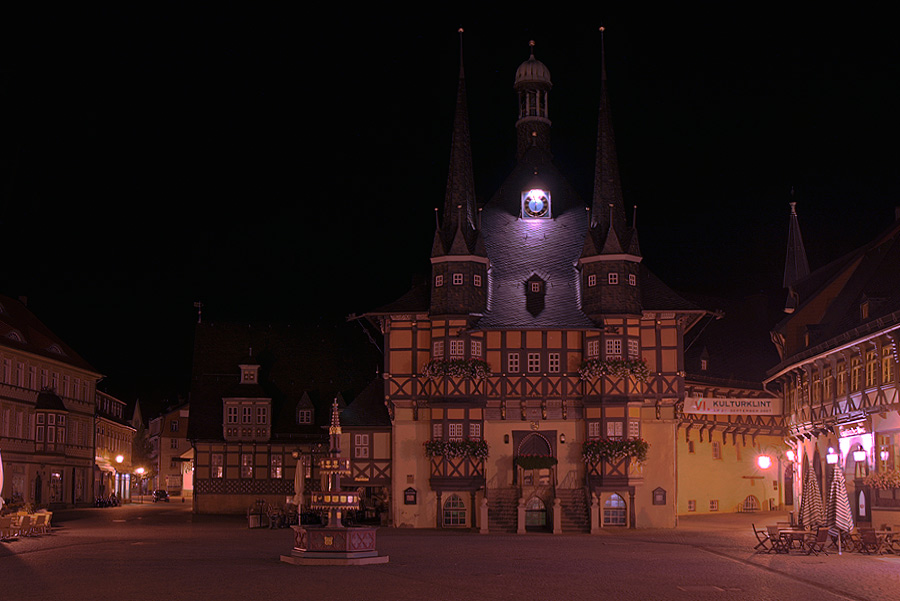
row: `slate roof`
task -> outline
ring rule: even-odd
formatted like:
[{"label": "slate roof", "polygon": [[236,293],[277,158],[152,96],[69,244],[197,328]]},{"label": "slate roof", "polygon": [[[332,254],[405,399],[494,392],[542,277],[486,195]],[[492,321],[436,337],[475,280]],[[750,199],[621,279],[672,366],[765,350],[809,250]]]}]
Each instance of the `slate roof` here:
[{"label": "slate roof", "polygon": [[[685,352],[684,357],[686,377],[690,380],[742,383],[746,387],[760,388],[767,370],[779,361],[777,350],[769,335],[772,324],[777,320],[781,309],[780,299],[775,295],[760,294],[741,299],[695,298],[696,302],[710,309],[711,313],[703,322],[685,335]],[[707,368],[702,370],[701,361],[704,357],[707,361]],[[716,318],[713,312],[719,312],[720,318]]]},{"label": "slate roof", "polygon": [[[478,329],[501,328],[593,328],[593,324],[581,310],[578,295],[579,272],[576,267],[588,228],[586,205],[553,164],[548,154],[533,147],[523,158],[483,210],[482,229],[488,256],[491,263],[489,306],[485,316],[477,324]],[[524,219],[520,217],[521,191],[535,188],[551,190],[551,219]],[[536,273],[546,284],[545,309],[533,316],[526,308],[525,282]]]},{"label": "slate roof", "polygon": [[56,411],[67,411],[63,401],[52,390],[43,390],[38,394],[35,406],[36,409]]},{"label": "slate roof", "polygon": [[[373,351],[356,324],[316,323],[302,326],[234,323],[205,323],[196,325],[188,437],[195,440],[222,440],[223,397],[272,398],[272,439],[292,439],[317,438],[322,436],[329,421],[331,403],[341,392],[355,396],[371,378],[363,368]],[[238,364],[243,362],[252,347],[252,355],[260,365],[258,384],[240,385]],[[310,404],[314,410],[314,423],[308,425],[296,423],[297,406]]]},{"label": "slate roof", "polygon": [[380,378],[372,381],[340,414],[340,420],[342,427],[372,427],[391,428],[391,420],[385,403],[384,386],[384,381]]},{"label": "slate roof", "polygon": [[[92,366],[37,318],[21,301],[0,294],[0,346],[41,356],[70,365],[76,368],[95,373],[99,378],[100,374]],[[17,336],[21,337],[24,341],[13,339]],[[53,350],[58,349],[61,353]]]},{"label": "slate roof", "polygon": [[[776,332],[784,329],[809,304],[818,301],[826,288],[840,279],[847,278],[838,293],[829,303],[819,322],[808,325],[810,340],[809,347],[785,359],[781,365],[785,365],[803,356],[822,351],[838,338],[857,337],[884,327],[900,320],[900,219],[870,243],[813,272],[794,286],[799,295],[798,311],[786,317],[775,327]],[[864,318],[860,306],[868,301],[868,316]]]}]

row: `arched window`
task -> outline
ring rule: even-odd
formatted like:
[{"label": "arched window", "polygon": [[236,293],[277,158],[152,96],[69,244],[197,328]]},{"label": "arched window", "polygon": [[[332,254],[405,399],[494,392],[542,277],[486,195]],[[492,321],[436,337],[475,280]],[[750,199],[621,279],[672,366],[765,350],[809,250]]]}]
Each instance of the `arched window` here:
[{"label": "arched window", "polygon": [[617,494],[613,494],[605,502],[603,512],[603,526],[627,526],[626,509],[626,504],[623,498]]},{"label": "arched window", "polygon": [[465,527],[467,523],[466,507],[461,498],[457,494],[453,494],[445,501],[443,509],[443,525],[446,527]]},{"label": "arched window", "polygon": [[760,510],[760,502],[756,497],[752,495],[748,495],[744,500],[742,506],[742,512],[755,512]]},{"label": "arched window", "polygon": [[540,497],[536,496],[532,496],[526,503],[525,508],[525,525],[527,530],[542,530],[547,528],[548,524],[546,506]]}]

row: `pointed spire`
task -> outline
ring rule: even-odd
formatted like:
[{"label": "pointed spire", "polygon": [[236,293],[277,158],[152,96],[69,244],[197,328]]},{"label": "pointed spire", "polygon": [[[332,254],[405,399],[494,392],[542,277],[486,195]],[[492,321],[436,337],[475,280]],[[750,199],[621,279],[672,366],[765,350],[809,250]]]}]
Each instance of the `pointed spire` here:
[{"label": "pointed spire", "polygon": [[614,226],[614,205],[610,204],[609,209],[609,230],[607,234],[601,254],[618,254],[622,253],[622,247]]},{"label": "pointed spire", "polygon": [[[600,226],[602,232],[612,225],[620,235],[625,231],[625,215],[615,141],[609,105],[605,57],[604,27],[600,27],[601,37],[601,93],[599,110],[597,144],[595,167],[595,176],[591,215],[592,227]],[[614,206],[611,213],[604,209],[610,205]]]},{"label": "pointed spire", "polygon": [[339,455],[340,451],[340,437],[342,433],[339,416],[340,412],[338,398],[336,397],[333,402],[332,407],[330,424],[329,428],[330,446],[330,454]]},{"label": "pointed spire", "polygon": [[[462,36],[463,31],[460,27],[460,66],[456,105],[452,137],[448,177],[445,197],[442,228],[445,234],[444,240],[452,239],[454,230],[462,219],[469,230],[475,230],[475,193],[467,103],[463,61]],[[461,205],[465,208],[461,216],[455,209]]]},{"label": "pointed spire", "polygon": [[798,217],[796,211],[796,202],[793,201],[789,203],[791,210],[783,285],[786,289],[809,275],[809,265],[799,226]]},{"label": "pointed spire", "polygon": [[[784,311],[791,314],[800,302],[794,287],[796,283],[807,277],[810,271],[807,257],[801,236],[796,208],[796,203],[792,200],[789,204],[791,208],[783,286],[788,289],[788,296]],[[793,188],[791,192],[793,198]]]}]

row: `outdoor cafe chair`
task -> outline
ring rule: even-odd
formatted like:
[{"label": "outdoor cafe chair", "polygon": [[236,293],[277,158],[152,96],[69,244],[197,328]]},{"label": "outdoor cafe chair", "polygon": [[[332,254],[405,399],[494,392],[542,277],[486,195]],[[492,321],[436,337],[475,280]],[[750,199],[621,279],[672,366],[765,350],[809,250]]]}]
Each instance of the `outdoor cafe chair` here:
[{"label": "outdoor cafe chair", "polygon": [[829,529],[825,527],[819,527],[816,532],[815,536],[810,536],[803,541],[802,545],[805,546],[807,555],[823,553],[827,555],[828,554],[824,546],[829,542]]},{"label": "outdoor cafe chair", "polygon": [[13,524],[14,516],[10,515],[6,516],[0,516],[0,540],[5,540],[14,538],[14,528]]},{"label": "outdoor cafe chair", "polygon": [[790,548],[790,540],[782,536],[777,526],[766,526],[768,537],[772,545],[772,550],[776,553],[788,553]]},{"label": "outdoor cafe chair", "polygon": [[41,534],[45,533],[47,517],[46,513],[35,513],[33,519],[33,523],[31,527],[31,534]]},{"label": "outdoor cafe chair", "polygon": [[859,528],[859,537],[857,543],[857,547],[858,551],[868,554],[879,551],[880,545],[875,532],[874,528]]},{"label": "outdoor cafe chair", "polygon": [[759,554],[764,553],[768,554],[774,551],[773,545],[766,530],[756,529],[755,524],[751,524],[755,536],[758,542],[754,547],[755,553]]},{"label": "outdoor cafe chair", "polygon": [[32,520],[31,516],[27,514],[20,516],[18,524],[16,530],[16,536],[21,537],[27,536],[31,534],[32,530]]}]

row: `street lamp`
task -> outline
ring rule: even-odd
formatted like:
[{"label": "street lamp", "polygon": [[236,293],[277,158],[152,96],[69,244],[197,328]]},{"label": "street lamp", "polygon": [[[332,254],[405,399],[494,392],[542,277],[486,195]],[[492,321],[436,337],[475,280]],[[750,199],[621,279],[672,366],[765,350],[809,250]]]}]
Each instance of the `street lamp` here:
[{"label": "street lamp", "polygon": [[757,457],[757,465],[760,469],[765,470],[769,469],[772,464],[772,457],[767,454],[762,454]]},{"label": "street lamp", "polygon": [[142,467],[138,467],[135,472],[138,477],[139,499],[139,503],[142,503],[142,499],[143,493],[142,489],[143,483],[143,476],[146,470]]}]

